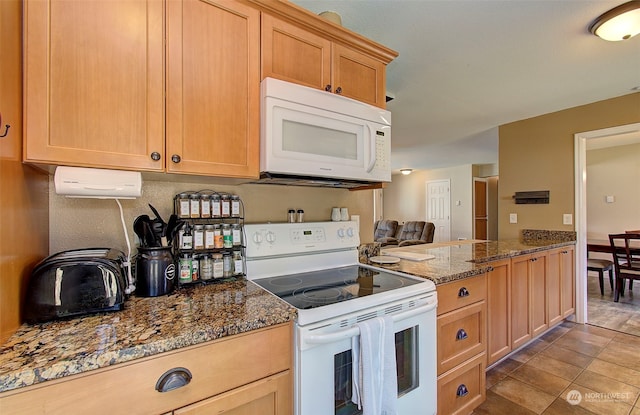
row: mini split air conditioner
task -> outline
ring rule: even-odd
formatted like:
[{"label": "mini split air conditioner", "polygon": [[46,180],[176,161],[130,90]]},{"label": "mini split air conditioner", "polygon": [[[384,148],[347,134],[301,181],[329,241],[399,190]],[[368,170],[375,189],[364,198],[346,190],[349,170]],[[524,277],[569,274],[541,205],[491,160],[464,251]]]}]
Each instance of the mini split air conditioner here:
[{"label": "mini split air conditioner", "polygon": [[60,166],[56,168],[54,179],[55,188],[57,194],[69,197],[111,199],[133,199],[142,196],[142,180],[140,172],[136,172],[113,170]]}]

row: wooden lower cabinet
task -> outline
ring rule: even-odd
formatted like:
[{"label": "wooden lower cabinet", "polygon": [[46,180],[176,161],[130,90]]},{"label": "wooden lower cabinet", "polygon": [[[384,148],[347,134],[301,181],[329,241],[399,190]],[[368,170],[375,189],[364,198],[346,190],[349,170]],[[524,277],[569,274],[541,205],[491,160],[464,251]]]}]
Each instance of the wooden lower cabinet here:
[{"label": "wooden lower cabinet", "polygon": [[[223,338],[215,341],[121,364],[31,386],[0,394],[0,413],[13,415],[30,414],[63,415],[76,413],[99,414],[131,414],[170,413],[174,411],[181,414],[217,413],[242,414],[267,414],[290,415],[293,409],[291,372],[292,368],[292,327],[289,323]],[[188,384],[165,392],[157,392],[156,386],[159,379],[169,371],[183,371],[187,368],[192,377]]]},{"label": "wooden lower cabinet", "polygon": [[511,261],[508,259],[491,263],[492,268],[487,274],[487,329],[488,333],[487,338],[487,364],[490,365],[505,356],[512,350],[511,345],[511,326],[510,321],[511,299]]},{"label": "wooden lower cabinet", "polygon": [[485,400],[486,335],[487,313],[486,303],[487,293],[487,276],[482,274],[477,276],[437,286],[438,298],[437,336],[438,408],[438,415],[454,414],[468,414]]},{"label": "wooden lower cabinet", "polygon": [[575,265],[574,246],[567,246],[515,257],[510,260],[491,262],[492,270],[487,273],[487,313],[488,323],[487,364],[491,365],[545,332],[575,312]]},{"label": "wooden lower cabinet", "polygon": [[444,415],[448,414],[455,415],[468,415],[486,399],[486,392],[485,363],[486,355],[483,353],[448,372],[438,378],[438,415]]},{"label": "wooden lower cabinet", "polygon": [[174,415],[196,415],[219,414],[223,413],[229,415],[272,415],[291,414],[292,401],[291,388],[291,372],[287,371],[250,384],[174,411]]}]

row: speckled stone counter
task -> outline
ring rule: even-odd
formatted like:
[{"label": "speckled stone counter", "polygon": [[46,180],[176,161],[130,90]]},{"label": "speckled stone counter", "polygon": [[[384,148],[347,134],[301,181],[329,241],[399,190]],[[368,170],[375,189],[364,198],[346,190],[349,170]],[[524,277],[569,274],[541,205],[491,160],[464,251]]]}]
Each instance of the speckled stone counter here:
[{"label": "speckled stone counter", "polygon": [[36,325],[23,324],[16,333],[4,344],[0,346],[0,392],[35,384],[156,354],[290,321],[296,318],[296,310],[249,281],[242,280],[181,289],[167,296],[151,298],[130,297],[122,311]]},{"label": "speckled stone counter", "polygon": [[[404,252],[433,255],[435,258],[422,261],[416,261],[401,259],[398,264],[383,265],[387,268],[432,280],[436,284],[440,284],[474,276],[489,271],[489,262],[512,257],[575,244],[575,240],[562,236],[555,239],[539,239],[535,238],[523,240],[487,241],[470,240],[440,243],[415,245],[403,247],[382,247],[380,255],[392,255],[399,252]],[[381,266],[373,263],[371,265]]]}]

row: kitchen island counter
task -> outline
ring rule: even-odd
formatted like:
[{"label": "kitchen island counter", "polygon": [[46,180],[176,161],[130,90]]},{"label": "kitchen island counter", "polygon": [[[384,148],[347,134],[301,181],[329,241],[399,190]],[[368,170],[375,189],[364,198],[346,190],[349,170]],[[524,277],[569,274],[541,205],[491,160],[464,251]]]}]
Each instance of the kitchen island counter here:
[{"label": "kitchen island counter", "polygon": [[437,285],[482,274],[490,269],[490,262],[575,244],[575,237],[571,240],[563,235],[545,239],[509,240],[497,241],[468,240],[414,245],[402,247],[382,247],[381,255],[395,255],[412,254],[433,256],[433,258],[420,261],[401,259],[399,263],[383,266],[386,268],[429,279]]},{"label": "kitchen island counter", "polygon": [[126,303],[123,311],[106,313],[67,320],[34,325],[23,324],[13,336],[0,346],[0,392],[6,391],[133,360],[291,321],[295,319],[296,310],[251,282],[242,280],[179,289],[168,296],[145,298],[132,296]]}]

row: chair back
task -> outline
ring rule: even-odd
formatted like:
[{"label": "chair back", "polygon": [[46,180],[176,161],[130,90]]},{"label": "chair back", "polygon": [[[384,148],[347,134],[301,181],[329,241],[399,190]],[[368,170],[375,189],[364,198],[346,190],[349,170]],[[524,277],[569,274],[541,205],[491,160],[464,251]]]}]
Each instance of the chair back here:
[{"label": "chair back", "polygon": [[401,232],[398,239],[401,241],[408,240],[420,240],[422,236],[425,225],[425,221],[409,221],[404,224]]},{"label": "chair back", "polygon": [[613,255],[616,273],[619,278],[640,279],[640,234],[632,233],[626,233],[622,234],[613,234],[609,235],[609,239]]},{"label": "chair back", "polygon": [[398,225],[398,222],[394,220],[377,220],[374,225],[374,242],[382,238],[393,237],[395,236]]}]

